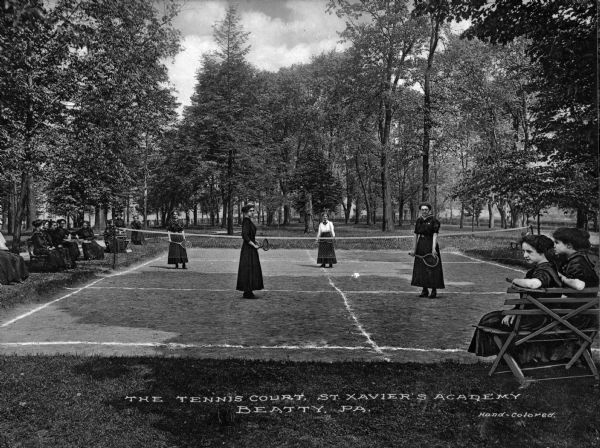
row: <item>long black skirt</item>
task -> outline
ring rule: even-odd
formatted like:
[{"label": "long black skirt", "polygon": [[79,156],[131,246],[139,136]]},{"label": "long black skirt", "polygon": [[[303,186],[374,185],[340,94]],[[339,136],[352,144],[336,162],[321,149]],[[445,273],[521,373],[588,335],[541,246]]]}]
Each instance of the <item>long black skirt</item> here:
[{"label": "long black skirt", "polygon": [[[503,334],[495,335],[477,328],[476,328],[469,347],[468,351],[479,356],[490,356],[498,354],[500,349],[494,340],[494,336],[498,336],[503,344],[508,336]],[[541,360],[548,357],[551,351],[547,344],[534,342],[525,344],[518,347],[511,347],[509,354],[519,357],[519,362],[525,363],[535,360]],[[513,327],[502,323],[502,319],[505,317],[500,310],[485,314],[480,320],[479,325],[509,332],[513,330]],[[523,316],[519,326],[519,330],[534,331],[542,327],[548,323],[548,319],[543,316]]]},{"label": "long black skirt", "polygon": [[42,248],[34,250],[34,255],[47,255],[47,260],[45,264],[45,269],[51,272],[59,271],[67,268],[67,261],[65,257],[68,254],[64,248],[51,249],[45,248]]},{"label": "long black skirt", "polygon": [[[411,284],[413,286],[419,286],[425,288],[430,288],[441,289],[445,288],[443,274],[442,261],[438,245],[435,249],[439,262],[435,267],[428,267],[421,258],[415,256]],[[418,240],[415,255],[419,255],[423,256],[427,254],[432,253],[433,237],[421,235]]]},{"label": "long black skirt", "polygon": [[[337,263],[333,240],[329,239],[324,241],[320,239],[318,247],[317,264],[335,264]],[[324,232],[321,236],[321,238],[332,238],[331,232]]]},{"label": "long black skirt", "polygon": [[14,282],[20,282],[29,277],[29,271],[22,257],[4,250],[0,250],[0,284],[8,284]]},{"label": "long black skirt", "polygon": [[89,242],[82,242],[83,255],[85,260],[100,260],[104,259],[104,248],[97,243],[97,242],[93,240]]},{"label": "long black skirt", "polygon": [[73,262],[77,260],[81,254],[79,247],[76,241],[64,241],[62,244],[64,248],[68,251],[69,256],[68,254],[69,259]]},{"label": "long black skirt", "polygon": [[168,264],[188,263],[188,258],[186,249],[181,245],[176,243],[184,241],[184,239],[182,235],[171,234],[171,241],[169,244],[168,260]]},{"label": "long black skirt", "polygon": [[145,244],[145,237],[144,233],[140,232],[132,231],[131,234],[131,240],[132,244],[137,245],[141,245]]},{"label": "long black skirt", "polygon": [[262,273],[258,252],[256,249],[248,244],[244,243],[241,250],[238,272],[236,289],[239,291],[252,291],[265,289],[264,288]]}]

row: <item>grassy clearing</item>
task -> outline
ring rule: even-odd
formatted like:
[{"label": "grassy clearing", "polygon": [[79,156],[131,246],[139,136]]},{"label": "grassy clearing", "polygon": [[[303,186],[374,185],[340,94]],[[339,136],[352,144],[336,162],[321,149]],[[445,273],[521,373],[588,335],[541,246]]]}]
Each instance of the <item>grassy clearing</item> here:
[{"label": "grassy clearing", "polygon": [[[511,376],[488,378],[485,373],[487,366],[449,363],[433,365],[378,363],[311,363],[143,358],[85,358],[69,356],[43,357],[0,357],[0,447],[146,447],[150,448],[218,446],[237,447],[514,447],[591,447],[600,444],[600,395],[591,381],[552,382],[536,383],[520,391]],[[154,403],[128,397],[159,397]],[[221,397],[239,402],[216,402]]]},{"label": "grassy clearing", "polygon": [[[90,280],[96,276],[111,272],[113,260],[112,254],[105,254],[104,260],[78,261],[76,269],[71,269],[60,272],[31,272],[30,276],[24,283],[0,286],[0,309],[11,307],[20,303],[36,302],[41,301],[62,288],[74,286]],[[132,246],[132,252],[118,254],[117,269],[136,264],[158,255],[167,249],[166,242],[151,238],[145,246]]]}]

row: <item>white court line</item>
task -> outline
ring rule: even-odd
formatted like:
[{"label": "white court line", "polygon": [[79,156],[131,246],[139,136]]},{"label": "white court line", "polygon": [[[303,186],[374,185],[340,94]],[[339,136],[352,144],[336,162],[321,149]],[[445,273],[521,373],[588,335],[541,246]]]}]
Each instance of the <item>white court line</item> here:
[{"label": "white court line", "polygon": [[[183,349],[195,348],[212,349],[275,350],[339,350],[356,351],[360,350],[373,351],[372,345],[364,346],[346,346],[326,345],[322,346],[310,344],[302,345],[258,345],[252,346],[233,344],[194,344],[172,343],[149,342],[85,341],[28,341],[26,342],[8,342],[0,343],[0,347],[26,347],[59,346],[63,345],[70,346],[76,345],[91,346],[145,347],[154,348]],[[379,346],[379,349],[390,351],[423,352],[452,353],[470,353],[466,350],[457,348],[446,349],[434,348],[399,347],[395,346]],[[591,348],[591,351],[600,352],[599,348]]]},{"label": "white court line", "polygon": [[514,268],[496,263],[487,261],[486,260],[482,260],[465,255],[459,252],[447,252],[449,253],[462,256],[478,262],[480,263],[484,263],[511,270],[523,273],[526,272],[525,270]]},{"label": "white court line", "polygon": [[[194,344],[172,343],[146,342],[88,341],[29,341],[25,342],[0,342],[0,346],[45,346],[68,345],[88,345],[138,347],[148,347],[183,348],[222,348],[253,349],[303,350],[301,349],[318,350],[372,350],[372,346],[346,346],[326,345],[322,346],[310,344],[302,345],[260,345],[252,346],[233,344]],[[468,353],[467,350],[455,348],[451,349],[429,348],[401,347],[393,346],[379,346],[381,350],[398,351],[437,352]],[[598,348],[592,348],[593,351],[600,351]]]},{"label": "white court line", "polygon": [[[154,287],[136,287],[114,286],[91,286],[86,289],[105,290],[103,289],[126,290],[147,290],[170,291],[191,291],[214,292],[236,292],[236,290],[230,289],[216,289],[194,288],[176,288]],[[415,294],[419,291],[411,290],[347,290],[345,294]],[[506,291],[440,291],[440,294],[444,294],[493,295],[497,295],[506,294]],[[263,292],[275,292],[298,293],[314,294],[329,293],[334,293],[330,290],[298,290],[276,289],[264,289]],[[64,287],[64,289],[71,290],[79,290],[79,288],[72,288]]]},{"label": "white court line", "polygon": [[[334,283],[331,278],[331,277],[328,273],[327,276],[329,283],[342,297],[346,308],[348,312],[354,321],[355,325],[366,339],[371,346],[373,350],[383,356],[383,359],[388,362],[391,360],[387,357],[371,337],[369,333],[366,332],[362,325],[353,311],[344,292],[339,289]],[[316,260],[312,256],[308,250],[307,251],[306,251],[308,255],[316,264]]]},{"label": "white court line", "polygon": [[85,289],[89,289],[95,284],[107,278],[123,275],[138,269],[150,263],[154,262],[163,258],[163,255],[161,257],[148,261],[130,269],[97,279],[90,283],[74,290],[74,291],[66,295],[53,300],[35,308],[0,325],[0,328],[5,327],[14,323],[39,311],[53,304],[63,300]]}]

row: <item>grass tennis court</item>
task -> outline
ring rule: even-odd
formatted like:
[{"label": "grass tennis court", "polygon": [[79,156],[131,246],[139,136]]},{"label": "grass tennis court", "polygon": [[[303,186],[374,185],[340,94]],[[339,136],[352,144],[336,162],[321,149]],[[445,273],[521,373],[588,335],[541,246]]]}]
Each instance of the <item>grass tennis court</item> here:
[{"label": "grass tennis court", "polygon": [[15,322],[1,326],[3,352],[50,352],[105,353],[112,348],[118,353],[139,354],[167,353],[200,356],[240,356],[259,359],[314,360],[406,360],[475,359],[464,352],[472,333],[472,326],[483,313],[502,305],[506,276],[522,276],[520,269],[482,262],[457,253],[445,253],[443,259],[447,287],[438,299],[417,298],[419,289],[410,286],[412,259],[403,251],[338,250],[338,264],[331,269],[316,265],[314,249],[283,249],[260,253],[266,289],[258,293],[259,300],[243,300],[235,288],[239,249],[197,248],[189,250],[189,270],[174,269],[166,264],[166,257],[160,257],[119,275],[100,278],[82,289],[65,290],[58,301],[25,317],[21,317],[27,310],[20,309],[10,312]]}]

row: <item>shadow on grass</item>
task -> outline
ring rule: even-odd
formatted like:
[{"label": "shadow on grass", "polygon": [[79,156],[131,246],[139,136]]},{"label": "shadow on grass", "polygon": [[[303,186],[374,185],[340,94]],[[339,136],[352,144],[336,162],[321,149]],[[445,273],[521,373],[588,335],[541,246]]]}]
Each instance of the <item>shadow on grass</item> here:
[{"label": "shadow on grass", "polygon": [[[49,375],[28,377],[38,402],[51,401],[52,396],[70,396],[74,393],[59,393],[58,388],[83,387],[90,398],[79,403],[85,415],[97,415],[92,425],[107,432],[100,446],[137,446],[133,435],[122,430],[135,424],[149,439],[148,447],[244,446],[278,447],[287,446],[408,447],[432,446],[499,447],[598,446],[599,391],[586,379],[537,383],[521,390],[511,376],[487,377],[487,365],[463,365],[449,362],[431,365],[381,363],[304,363],[170,358],[101,358],[54,357],[41,360]],[[29,362],[22,358],[8,358],[9,371],[18,371],[17,365]],[[42,423],[32,413],[29,421],[15,422],[33,427]],[[65,440],[82,436],[66,432]],[[71,404],[66,400],[55,405],[67,407]],[[124,438],[119,445],[114,445],[116,437]],[[38,389],[43,383],[48,389]]]}]

